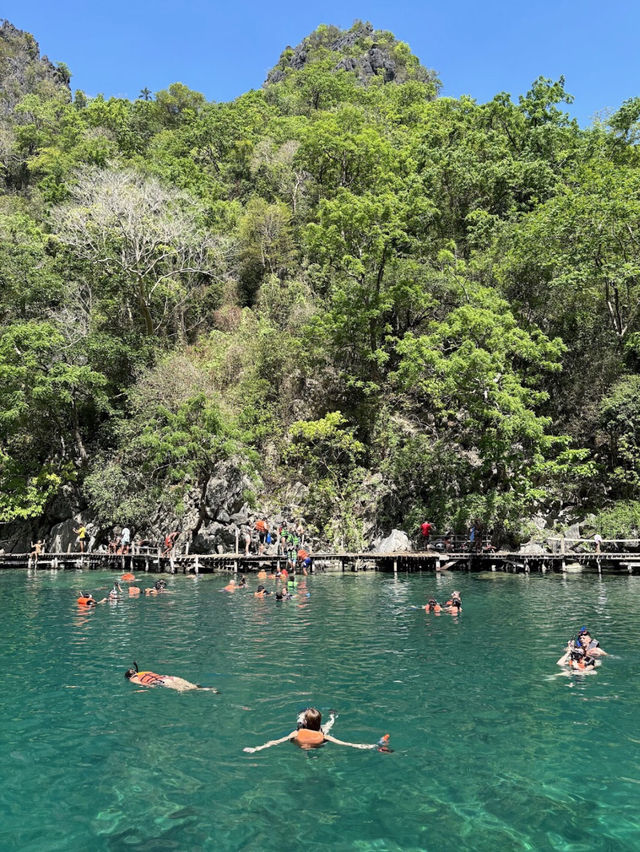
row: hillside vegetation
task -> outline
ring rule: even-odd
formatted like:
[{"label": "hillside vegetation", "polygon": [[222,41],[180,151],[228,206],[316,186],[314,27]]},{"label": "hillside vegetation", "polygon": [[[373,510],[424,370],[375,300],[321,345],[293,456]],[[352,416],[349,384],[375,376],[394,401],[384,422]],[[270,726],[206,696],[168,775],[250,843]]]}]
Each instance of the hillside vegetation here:
[{"label": "hillside vegetation", "polygon": [[441,529],[462,530],[479,517],[499,538],[517,540],[535,513],[558,523],[595,513],[603,533],[628,533],[639,527],[640,414],[640,98],[627,101],[607,119],[583,130],[566,114],[564,81],[539,78],[518,98],[501,91],[489,103],[439,97],[439,80],[390,34],[358,22],[348,32],[321,26],[296,48],[286,48],[263,88],[228,103],[210,102],[180,82],[132,101],[70,92],[68,70],[41,59],[34,39],[6,24],[0,31],[0,518],[8,529],[40,530],[81,510],[101,528],[125,523],[150,534],[170,521],[192,536],[207,526],[206,494],[222,468],[239,472],[247,505],[294,511],[325,541],[358,547],[380,530],[400,526],[410,531],[426,516]]}]

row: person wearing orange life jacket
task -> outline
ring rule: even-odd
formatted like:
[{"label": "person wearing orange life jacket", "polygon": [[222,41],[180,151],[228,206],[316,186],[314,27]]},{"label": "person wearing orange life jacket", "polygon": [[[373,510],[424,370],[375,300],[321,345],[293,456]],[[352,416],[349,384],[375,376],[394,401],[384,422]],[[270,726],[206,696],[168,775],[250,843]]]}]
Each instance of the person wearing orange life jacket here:
[{"label": "person wearing orange life jacket", "polygon": [[270,741],[258,747],[246,747],[242,750],[248,753],[254,753],[275,745],[290,741],[299,747],[305,750],[313,748],[318,748],[327,742],[359,749],[377,749],[381,751],[391,751],[387,745],[389,735],[385,735],[376,744],[364,744],[352,743],[339,740],[328,733],[335,720],[335,714],[331,713],[328,721],[323,727],[320,711],[315,708],[308,708],[298,715],[297,728],[288,735],[279,739]]},{"label": "person wearing orange life jacket", "polygon": [[298,566],[301,570],[304,575],[307,576],[307,569],[310,569],[311,563],[311,559],[308,551],[302,548],[297,551],[297,558]]},{"label": "person wearing orange life jacket", "polygon": [[428,602],[423,609],[427,612],[441,613],[442,609],[441,605],[434,599],[430,598]]},{"label": "person wearing orange life jacket", "polygon": [[452,594],[450,599],[446,601],[445,606],[447,612],[453,615],[458,615],[461,611],[461,597],[459,591],[454,591]]},{"label": "person wearing orange life jacket", "polygon": [[168,675],[160,675],[150,671],[139,671],[137,663],[135,661],[132,667],[125,672],[125,678],[134,684],[147,687],[155,687],[160,686],[182,692],[196,690],[211,691],[217,693],[217,689],[194,684],[182,678]]},{"label": "person wearing orange life jacket", "polygon": [[254,594],[255,597],[259,598],[263,598],[272,593],[270,591],[265,589],[264,585],[259,585],[255,593]]},{"label": "person wearing orange life jacket", "polygon": [[265,520],[261,519],[255,523],[255,528],[258,534],[259,545],[258,552],[260,554],[264,553],[266,539],[269,533],[269,529],[268,525]]},{"label": "person wearing orange life jacket", "polygon": [[91,593],[82,592],[77,599],[77,603],[82,606],[92,607],[107,601],[106,597],[100,600],[96,600]]}]

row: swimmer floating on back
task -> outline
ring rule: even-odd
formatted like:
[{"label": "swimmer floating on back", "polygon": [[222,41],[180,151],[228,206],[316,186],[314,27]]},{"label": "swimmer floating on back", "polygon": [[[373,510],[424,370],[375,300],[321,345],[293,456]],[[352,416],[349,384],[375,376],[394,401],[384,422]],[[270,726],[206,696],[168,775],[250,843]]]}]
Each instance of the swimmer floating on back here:
[{"label": "swimmer floating on back", "polygon": [[289,741],[301,748],[306,750],[320,747],[327,742],[359,749],[375,749],[388,752],[392,751],[387,744],[389,738],[388,734],[384,736],[375,744],[360,744],[347,742],[339,740],[328,733],[335,720],[335,714],[331,713],[328,722],[322,727],[320,711],[315,708],[308,708],[298,716],[298,727],[288,735],[279,739],[270,741],[258,747],[245,747],[243,751],[253,753]]},{"label": "swimmer floating on back", "polygon": [[217,693],[217,689],[194,684],[184,679],[178,677],[165,675],[159,675],[150,671],[139,671],[137,663],[133,662],[133,667],[126,671],[124,676],[131,682],[138,685],[149,687],[163,686],[181,692],[196,690],[209,691]]}]

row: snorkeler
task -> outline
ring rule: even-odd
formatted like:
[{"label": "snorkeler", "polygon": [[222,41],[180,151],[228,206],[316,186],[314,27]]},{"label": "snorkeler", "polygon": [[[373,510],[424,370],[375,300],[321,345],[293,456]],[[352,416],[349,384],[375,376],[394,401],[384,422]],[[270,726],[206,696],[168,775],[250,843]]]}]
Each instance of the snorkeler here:
[{"label": "snorkeler", "polygon": [[271,593],[270,591],[265,589],[264,585],[259,585],[255,593],[254,592],[254,596],[259,598],[263,598]]},{"label": "snorkeler", "polygon": [[146,588],[144,589],[145,595],[150,596],[155,596],[162,593],[166,590],[166,580],[161,578],[156,581],[152,587]]},{"label": "snorkeler", "polygon": [[301,748],[307,750],[313,748],[318,748],[327,742],[359,749],[377,749],[381,751],[391,751],[387,744],[390,735],[384,735],[376,744],[360,744],[341,741],[328,733],[335,720],[335,714],[331,713],[328,722],[322,727],[320,711],[315,708],[308,708],[298,715],[297,728],[288,735],[279,739],[270,741],[258,747],[245,747],[243,751],[252,753],[289,741]]},{"label": "snorkeler", "polygon": [[585,653],[584,649],[576,645],[572,640],[561,658],[557,661],[557,665],[564,667],[567,666],[572,670],[587,673],[595,673],[596,662],[595,658]]},{"label": "snorkeler", "polygon": [[77,603],[82,606],[92,607],[107,601],[106,597],[100,600],[96,600],[91,593],[82,592],[80,596],[77,599]]},{"label": "snorkeler", "polygon": [[581,648],[583,648],[587,654],[593,657],[606,656],[607,654],[600,646],[599,642],[591,636],[588,629],[583,626],[578,633],[577,638]]},{"label": "snorkeler", "polygon": [[596,664],[595,656],[581,643],[580,638],[586,628],[582,628],[577,639],[573,638],[568,642],[564,653],[556,664],[562,667],[567,666],[571,669],[576,671],[589,672],[594,673]]},{"label": "snorkeler", "polygon": [[137,663],[133,662],[133,667],[126,671],[124,676],[131,682],[138,685],[149,687],[155,687],[160,686],[172,689],[181,692],[196,690],[209,691],[217,693],[217,689],[194,684],[182,678],[173,676],[163,675],[159,675],[150,671],[139,671]]},{"label": "snorkeler", "polygon": [[430,598],[424,608],[426,612],[430,612],[439,613],[442,611],[442,607],[434,598]]},{"label": "snorkeler", "polygon": [[118,581],[114,581],[113,587],[110,591],[108,596],[110,600],[114,600],[118,598],[122,594],[122,590]]},{"label": "snorkeler", "polygon": [[450,599],[446,601],[445,606],[446,611],[453,615],[457,615],[462,611],[461,602],[461,597],[459,591],[453,591]]}]

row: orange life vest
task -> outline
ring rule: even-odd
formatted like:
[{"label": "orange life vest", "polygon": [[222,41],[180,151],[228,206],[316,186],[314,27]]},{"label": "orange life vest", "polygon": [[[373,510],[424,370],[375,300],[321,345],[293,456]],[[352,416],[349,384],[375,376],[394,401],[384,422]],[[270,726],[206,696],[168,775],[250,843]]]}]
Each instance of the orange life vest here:
[{"label": "orange life vest", "polygon": [[121,576],[122,581],[131,581],[135,579],[135,578],[134,574],[130,573],[126,573]]},{"label": "orange life vest", "polygon": [[304,728],[302,728],[297,731],[296,737],[294,739],[299,746],[307,748],[318,746],[324,744],[324,736],[323,732]]},{"label": "orange life vest", "polygon": [[87,597],[82,596],[77,598],[77,603],[81,605],[92,606],[90,605],[95,605],[96,603],[95,599],[88,597]]},{"label": "orange life vest", "polygon": [[147,686],[162,685],[164,681],[163,680],[163,676],[158,675],[150,671],[145,671],[141,672],[137,672],[136,677],[137,681],[142,684]]},{"label": "orange life vest", "polygon": [[255,525],[256,530],[260,532],[264,532],[266,529],[266,524],[264,520],[258,520]]},{"label": "orange life vest", "polygon": [[298,558],[300,561],[304,561],[309,555],[307,551],[303,549],[300,549],[297,554]]}]

